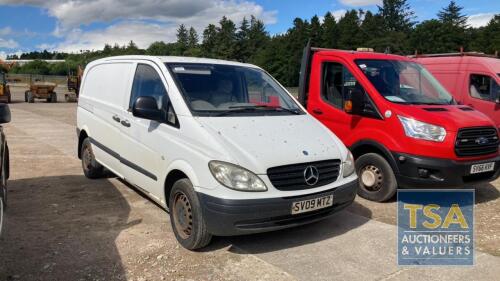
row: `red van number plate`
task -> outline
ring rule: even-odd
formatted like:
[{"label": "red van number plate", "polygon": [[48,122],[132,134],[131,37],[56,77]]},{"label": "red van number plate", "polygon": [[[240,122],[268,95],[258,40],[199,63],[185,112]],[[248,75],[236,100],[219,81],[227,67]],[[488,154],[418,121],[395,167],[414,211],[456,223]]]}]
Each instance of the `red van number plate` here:
[{"label": "red van number plate", "polygon": [[481,173],[486,172],[492,171],[494,170],[495,162],[489,162],[491,163],[476,164],[471,166],[471,170],[470,173],[473,174]]}]

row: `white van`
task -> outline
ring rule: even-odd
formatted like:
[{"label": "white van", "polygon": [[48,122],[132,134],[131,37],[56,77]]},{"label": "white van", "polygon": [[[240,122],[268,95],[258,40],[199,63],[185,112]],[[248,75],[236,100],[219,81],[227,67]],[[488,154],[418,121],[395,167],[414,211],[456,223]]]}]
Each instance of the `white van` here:
[{"label": "white van", "polygon": [[206,246],[213,235],[228,236],[277,230],[319,220],[351,204],[356,195],[357,179],[351,154],[338,138],[306,112],[282,86],[268,74],[257,66],[233,62],[210,59],[175,57],[127,56],[105,58],[90,63],[86,68],[82,81],[77,113],[78,153],[85,175],[90,178],[102,177],[104,167],[141,190],[152,199],[169,211],[171,223],[176,237],[182,246],[188,249],[196,249]]}]

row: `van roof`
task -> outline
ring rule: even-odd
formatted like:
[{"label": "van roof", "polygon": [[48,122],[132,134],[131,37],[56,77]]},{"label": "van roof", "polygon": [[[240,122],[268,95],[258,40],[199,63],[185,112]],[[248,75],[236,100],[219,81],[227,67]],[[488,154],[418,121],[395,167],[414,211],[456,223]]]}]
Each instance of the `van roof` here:
[{"label": "van roof", "polygon": [[256,68],[260,67],[250,64],[231,61],[205,58],[195,57],[168,56],[150,56],[132,55],[130,56],[115,56],[103,58],[96,61],[105,61],[128,60],[158,60],[164,63],[192,63],[213,64],[230,65]]},{"label": "van roof", "polygon": [[484,65],[496,73],[500,73],[500,59],[492,57],[482,56],[440,56],[432,57],[427,56],[423,57],[416,57],[415,59],[425,65],[438,64],[477,64]]},{"label": "van roof", "polygon": [[360,59],[383,59],[408,61],[412,61],[408,57],[398,55],[382,53],[367,51],[354,51],[348,50],[332,49],[316,48],[314,47],[310,49],[316,54],[329,56],[330,55],[340,55],[345,58],[353,60]]}]

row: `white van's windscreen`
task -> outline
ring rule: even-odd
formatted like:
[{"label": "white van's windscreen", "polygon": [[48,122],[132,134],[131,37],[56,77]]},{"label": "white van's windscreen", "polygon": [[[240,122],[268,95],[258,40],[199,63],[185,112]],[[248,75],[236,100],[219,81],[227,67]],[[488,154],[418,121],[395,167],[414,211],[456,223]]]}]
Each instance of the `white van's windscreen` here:
[{"label": "white van's windscreen", "polygon": [[305,114],[298,105],[274,79],[267,73],[257,68],[230,65],[212,64],[174,63],[167,65],[184,97],[194,115],[213,116],[241,116]]}]

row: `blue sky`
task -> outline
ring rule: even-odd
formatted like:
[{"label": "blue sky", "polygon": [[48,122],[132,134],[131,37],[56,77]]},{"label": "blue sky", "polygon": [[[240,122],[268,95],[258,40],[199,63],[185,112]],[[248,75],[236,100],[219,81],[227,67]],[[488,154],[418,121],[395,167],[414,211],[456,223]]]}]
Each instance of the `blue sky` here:
[{"label": "blue sky", "polygon": [[[316,14],[322,17],[328,10],[339,17],[349,9],[362,9],[376,11],[381,0],[337,0],[333,1],[299,0],[169,0],[160,1],[145,0],[138,6],[134,0],[90,0],[82,1],[60,0],[0,0],[0,57],[14,53],[42,49],[76,52],[85,49],[102,49],[104,43],[117,43],[121,45],[133,39],[140,47],[146,47],[152,42],[162,40],[168,42],[175,39],[175,30],[180,23],[195,27],[200,33],[208,23],[213,23],[225,15],[237,22],[244,16],[255,15],[265,22],[268,31],[272,34],[286,32],[295,17],[309,18]],[[484,25],[496,13],[500,13],[500,1],[482,0],[469,1],[457,0],[457,4],[464,7],[464,13],[470,16],[470,24],[474,26]],[[440,9],[448,4],[450,0],[410,0],[410,5],[415,12],[418,21],[433,18]]]}]

